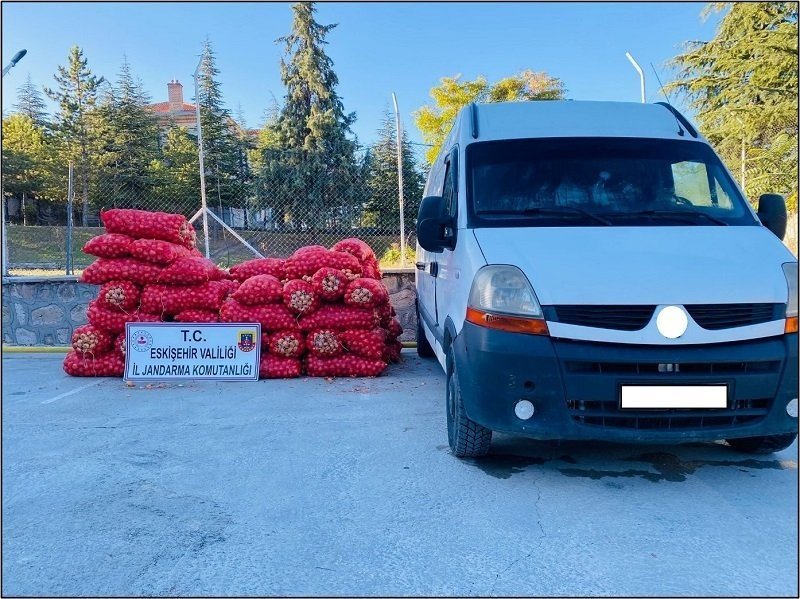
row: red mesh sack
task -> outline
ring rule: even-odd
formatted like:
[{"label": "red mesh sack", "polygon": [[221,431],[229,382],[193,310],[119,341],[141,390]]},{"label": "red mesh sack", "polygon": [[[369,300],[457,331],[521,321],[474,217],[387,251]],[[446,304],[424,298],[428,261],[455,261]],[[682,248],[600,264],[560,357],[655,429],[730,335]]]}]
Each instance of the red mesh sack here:
[{"label": "red mesh sack", "polygon": [[285,261],[286,276],[290,279],[302,279],[306,277],[312,277],[320,268],[328,267],[341,270],[349,279],[355,278],[361,274],[361,265],[355,257],[349,254],[321,249],[305,249],[301,252],[296,252]]},{"label": "red mesh sack", "polygon": [[302,364],[299,359],[267,354],[261,356],[260,363],[259,374],[260,378],[295,378],[300,376],[302,372]]},{"label": "red mesh sack", "polygon": [[330,377],[348,377],[377,376],[381,374],[387,365],[384,361],[371,359],[348,354],[330,358],[323,358],[310,354],[305,357],[306,372],[309,376]]},{"label": "red mesh sack", "polygon": [[158,282],[167,284],[178,285],[193,285],[207,282],[219,278],[218,269],[214,263],[209,259],[198,257],[186,257],[175,260],[173,263],[162,270],[158,278]]},{"label": "red mesh sack", "polygon": [[188,309],[177,313],[174,317],[174,322],[201,323],[214,323],[219,322],[219,315],[218,311],[214,311],[198,309]]},{"label": "red mesh sack", "polygon": [[315,329],[326,328],[337,330],[360,329],[373,329],[380,323],[374,309],[365,309],[334,304],[323,304],[320,308],[310,315],[303,316],[299,320],[299,327],[304,331],[310,331]]},{"label": "red mesh sack", "polygon": [[242,282],[249,278],[259,275],[266,274],[271,275],[280,280],[286,279],[286,275],[284,265],[284,260],[275,258],[262,258],[250,260],[230,267],[230,275],[235,279]]},{"label": "red mesh sack", "polygon": [[189,249],[182,245],[177,244],[162,240],[154,239],[137,239],[130,244],[130,255],[140,260],[156,264],[167,265],[182,257],[189,257],[191,254]]},{"label": "red mesh sack", "polygon": [[305,347],[306,339],[301,331],[291,330],[286,331],[281,331],[271,334],[268,339],[268,348],[270,353],[284,357],[295,358],[301,357],[305,352]]},{"label": "red mesh sack", "polygon": [[241,283],[235,280],[222,278],[217,283],[222,286],[225,291],[226,297],[230,296],[237,290]]},{"label": "red mesh sack", "polygon": [[75,351],[70,351],[65,358],[63,368],[66,373],[71,376],[83,376],[87,377],[110,376],[119,377],[123,375],[124,371],[124,360],[118,353],[109,353],[99,356],[82,355]]},{"label": "red mesh sack", "polygon": [[352,330],[340,332],[338,337],[347,352],[362,357],[373,359],[382,359],[386,340],[386,334],[382,329],[378,328],[371,330]]},{"label": "red mesh sack", "polygon": [[124,234],[108,233],[94,237],[83,246],[83,252],[87,254],[103,258],[115,258],[126,257],[130,255],[130,249],[134,239]]},{"label": "red mesh sack", "polygon": [[375,307],[384,303],[388,303],[389,299],[388,291],[382,282],[372,279],[359,278],[349,283],[344,294],[344,301],[346,305],[362,307]]},{"label": "red mesh sack", "polygon": [[311,282],[312,287],[322,300],[332,302],[341,299],[349,281],[342,271],[331,267],[324,267],[316,271],[312,277]]},{"label": "red mesh sack", "polygon": [[103,329],[112,333],[119,333],[125,330],[125,322],[136,322],[136,317],[135,313],[126,314],[115,310],[110,310],[99,305],[98,301],[94,300],[88,304],[87,311],[87,318],[90,324],[95,327]]},{"label": "red mesh sack", "polygon": [[306,339],[306,347],[308,352],[316,356],[325,357],[333,357],[339,355],[343,352],[343,348],[336,332],[329,329],[323,329],[310,332]]},{"label": "red mesh sack", "polygon": [[380,320],[380,326],[384,328],[388,328],[392,319],[396,313],[391,303],[387,302],[376,307],[377,314]]},{"label": "red mesh sack", "polygon": [[404,330],[402,326],[396,318],[393,318],[389,324],[387,328],[387,338],[391,340],[399,337],[403,334]]},{"label": "red mesh sack", "polygon": [[297,322],[291,312],[282,304],[276,304],[252,306],[247,306],[229,298],[223,302],[220,312],[220,322],[260,323],[263,329],[270,331],[277,331],[298,329]]},{"label": "red mesh sack", "polygon": [[108,309],[126,312],[135,311],[138,307],[141,293],[139,287],[135,284],[129,281],[120,280],[106,283],[100,288],[98,295],[98,301],[101,306]]},{"label": "red mesh sack", "polygon": [[382,274],[377,261],[367,261],[362,266],[362,277],[371,279],[380,280],[382,279]]},{"label": "red mesh sack", "polygon": [[396,363],[400,361],[400,353],[402,349],[402,342],[395,340],[387,343],[384,347],[382,355],[382,359],[386,362]]},{"label": "red mesh sack", "polygon": [[71,342],[73,349],[81,354],[90,354],[98,356],[106,352],[112,347],[113,339],[113,335],[106,331],[90,324],[86,324],[76,328],[72,335]]},{"label": "red mesh sack", "polygon": [[127,280],[140,285],[144,285],[157,280],[162,270],[160,266],[144,262],[131,258],[114,258],[110,259],[100,258],[88,266],[81,275],[81,282],[98,285],[115,280]]},{"label": "red mesh sack", "polygon": [[338,242],[332,246],[331,250],[350,254],[357,258],[360,263],[364,263],[370,260],[375,260],[375,256],[371,247],[365,242],[357,238],[349,238]]},{"label": "red mesh sack", "polygon": [[306,315],[312,313],[319,307],[321,302],[312,285],[306,281],[296,280],[291,280],[284,285],[283,290],[283,302],[285,306],[295,313],[301,315]]},{"label": "red mesh sack", "polygon": [[178,287],[166,285],[154,284],[145,286],[141,295],[140,309],[144,312],[174,314],[192,309],[213,311],[217,313],[226,296],[226,287],[222,282],[212,281],[201,285]]},{"label": "red mesh sack", "polygon": [[126,355],[126,336],[124,330],[122,333],[118,334],[113,343],[112,350],[117,353],[124,359]]},{"label": "red mesh sack", "polygon": [[249,305],[280,303],[283,298],[283,285],[277,278],[272,275],[266,274],[253,276],[241,283],[231,297],[242,304]]},{"label": "red mesh sack", "polygon": [[196,243],[196,234],[192,226],[183,215],[160,212],[150,212],[141,210],[125,209],[112,209],[101,212],[101,219],[108,232],[125,234],[135,238],[159,239],[191,247]]}]

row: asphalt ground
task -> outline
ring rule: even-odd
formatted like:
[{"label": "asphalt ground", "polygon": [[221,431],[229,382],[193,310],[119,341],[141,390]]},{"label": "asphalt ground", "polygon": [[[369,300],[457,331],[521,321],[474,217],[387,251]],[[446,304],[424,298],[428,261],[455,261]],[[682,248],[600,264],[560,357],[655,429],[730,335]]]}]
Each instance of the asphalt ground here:
[{"label": "asphalt ground", "polygon": [[779,595],[798,596],[798,505],[797,444],[773,456],[747,456],[721,443],[668,446],[538,442],[499,436],[485,461],[460,460],[450,455],[445,434],[444,377],[437,364],[404,350],[402,362],[377,379],[307,379],[233,383],[199,382],[128,387],[120,380],[68,378],[60,369],[61,354],[4,354],[2,406],[2,595]]}]

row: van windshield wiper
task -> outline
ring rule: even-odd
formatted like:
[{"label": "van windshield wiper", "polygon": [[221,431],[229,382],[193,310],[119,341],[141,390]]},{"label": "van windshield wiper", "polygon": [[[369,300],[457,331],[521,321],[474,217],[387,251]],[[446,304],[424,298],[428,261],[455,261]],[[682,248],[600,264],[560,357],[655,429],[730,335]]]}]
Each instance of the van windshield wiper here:
[{"label": "van windshield wiper", "polygon": [[490,210],[478,211],[478,215],[514,215],[535,216],[539,215],[546,216],[582,216],[596,221],[608,226],[613,226],[610,221],[598,215],[586,210],[570,207],[560,207],[548,208],[541,207],[537,208],[532,208],[521,210]]},{"label": "van windshield wiper", "polygon": [[696,222],[690,217],[702,217],[716,224],[724,226],[728,226],[727,222],[701,211],[693,210],[643,210],[631,212],[623,212],[603,213],[603,216],[610,217],[637,217],[641,216],[648,217],[662,217],[682,220],[685,222]]}]

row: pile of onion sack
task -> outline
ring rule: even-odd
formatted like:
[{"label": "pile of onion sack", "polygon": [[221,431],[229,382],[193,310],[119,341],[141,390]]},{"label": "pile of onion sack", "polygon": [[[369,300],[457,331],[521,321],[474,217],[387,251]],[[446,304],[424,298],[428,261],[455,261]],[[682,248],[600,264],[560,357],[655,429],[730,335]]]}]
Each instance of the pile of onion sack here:
[{"label": "pile of onion sack", "polygon": [[66,357],[63,367],[68,374],[75,376],[122,376],[124,371],[125,347],[125,324],[129,322],[218,322],[220,306],[237,285],[227,273],[202,256],[196,248],[196,232],[184,215],[124,209],[112,209],[100,213],[106,232],[89,240],[83,248],[84,253],[98,257],[82,274],[81,281],[100,286],[98,297],[87,306],[88,324],[76,328],[72,336],[72,350]]},{"label": "pile of onion sack", "polygon": [[184,322],[189,323],[244,322],[260,323],[262,328],[260,378],[288,378],[303,375],[330,377],[378,376],[389,362],[399,362],[402,329],[390,304],[375,255],[369,245],[358,239],[345,239],[330,248],[310,246],[299,249],[287,259],[266,258],[251,260],[231,267],[229,272],[219,268],[196,249],[196,232],[183,215],[114,208],[100,213],[106,232],[88,241],[83,251],[98,258],[84,272],[80,281],[100,286],[98,298],[90,303],[86,312],[89,324],[76,328],[71,339],[73,348],[64,361],[64,371],[73,376],[123,376],[125,353],[125,323],[130,322]]},{"label": "pile of onion sack", "polygon": [[346,239],[334,245],[330,250],[322,246],[302,247],[285,260],[273,258],[254,259],[231,267],[230,274],[241,285],[222,305],[219,318],[223,322],[260,322],[262,329],[262,354],[259,373],[262,378],[284,378],[301,376],[342,377],[376,376],[382,373],[388,363],[399,361],[402,329],[390,304],[388,291],[382,282],[377,260],[371,248],[360,239]]}]

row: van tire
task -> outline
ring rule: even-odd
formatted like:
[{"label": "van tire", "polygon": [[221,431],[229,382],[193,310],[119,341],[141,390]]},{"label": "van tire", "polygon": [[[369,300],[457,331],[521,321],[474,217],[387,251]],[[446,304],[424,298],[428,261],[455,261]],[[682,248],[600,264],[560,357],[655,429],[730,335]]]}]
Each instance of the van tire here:
[{"label": "van tire", "polygon": [[425,335],[418,306],[417,304],[416,315],[417,321],[416,332],[417,354],[423,358],[430,358],[435,356],[435,352],[428,341]]},{"label": "van tire", "polygon": [[784,434],[757,437],[730,439],[726,440],[729,445],[736,450],[747,453],[756,454],[767,454],[783,450],[792,445],[798,436],[796,432]]},{"label": "van tire", "polygon": [[489,452],[492,436],[491,430],[471,420],[467,416],[464,408],[454,359],[452,365],[449,371],[446,394],[447,425],[449,446],[454,456],[461,458],[475,458],[484,456]]}]

